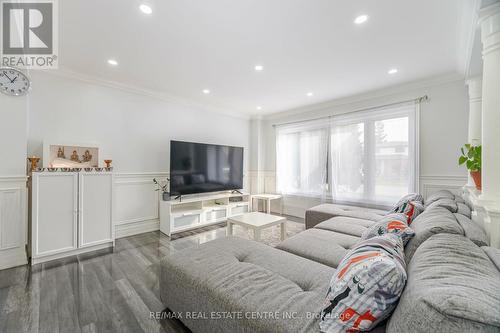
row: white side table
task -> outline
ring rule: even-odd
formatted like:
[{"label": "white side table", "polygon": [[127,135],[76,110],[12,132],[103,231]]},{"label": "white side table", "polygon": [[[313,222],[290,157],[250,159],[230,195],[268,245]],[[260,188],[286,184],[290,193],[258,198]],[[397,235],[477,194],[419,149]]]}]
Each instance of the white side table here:
[{"label": "white side table", "polygon": [[251,201],[252,211],[255,211],[254,206],[254,199],[257,199],[257,210],[258,208],[258,200],[264,200],[266,204],[266,210],[269,215],[271,212],[271,200],[275,200],[280,199],[280,214],[283,215],[283,203],[282,196],[278,194],[259,194],[257,195],[252,195],[251,197]]}]

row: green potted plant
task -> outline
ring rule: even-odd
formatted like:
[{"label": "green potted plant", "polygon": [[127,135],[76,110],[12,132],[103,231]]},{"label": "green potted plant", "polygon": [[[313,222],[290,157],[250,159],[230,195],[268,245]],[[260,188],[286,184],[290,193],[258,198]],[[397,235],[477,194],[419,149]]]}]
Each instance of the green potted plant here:
[{"label": "green potted plant", "polygon": [[481,146],[474,146],[470,144],[465,144],[461,149],[462,154],[459,158],[459,165],[465,164],[470,173],[470,174],[473,179],[477,189],[481,191]]}]

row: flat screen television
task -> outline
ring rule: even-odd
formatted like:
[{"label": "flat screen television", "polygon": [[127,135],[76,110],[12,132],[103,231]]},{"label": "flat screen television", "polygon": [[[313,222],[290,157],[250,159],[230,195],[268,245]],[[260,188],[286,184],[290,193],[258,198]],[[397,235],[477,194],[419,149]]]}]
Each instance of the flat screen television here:
[{"label": "flat screen television", "polygon": [[170,141],[170,194],[174,196],[180,195],[231,190],[237,190],[243,188],[243,147],[237,147],[178,141]]}]

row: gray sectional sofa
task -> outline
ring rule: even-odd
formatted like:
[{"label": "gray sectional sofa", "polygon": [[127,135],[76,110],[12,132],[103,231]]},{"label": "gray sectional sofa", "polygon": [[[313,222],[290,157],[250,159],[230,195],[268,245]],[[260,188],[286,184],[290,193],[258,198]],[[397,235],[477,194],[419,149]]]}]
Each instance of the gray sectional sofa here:
[{"label": "gray sectional sofa", "polygon": [[305,219],[306,229],[312,228],[317,224],[321,222],[337,216],[349,217],[367,220],[376,220],[380,218],[385,215],[388,211],[377,209],[367,208],[354,206],[350,206],[337,204],[322,204],[307,210],[305,215]]},{"label": "gray sectional sofa", "polygon": [[[275,248],[253,241],[232,237],[215,240],[168,256],[162,261],[160,286],[161,298],[166,308],[180,315],[182,322],[194,332],[319,332],[319,317],[331,277],[343,257],[360,239],[361,234],[373,224],[374,220],[357,217],[348,210],[348,216],[335,215],[284,241]],[[416,234],[405,247],[408,281],[399,303],[391,317],[373,330],[375,332],[500,332],[500,250],[488,247],[488,239],[483,230],[444,201],[439,204],[434,204],[417,217],[411,225]]]}]

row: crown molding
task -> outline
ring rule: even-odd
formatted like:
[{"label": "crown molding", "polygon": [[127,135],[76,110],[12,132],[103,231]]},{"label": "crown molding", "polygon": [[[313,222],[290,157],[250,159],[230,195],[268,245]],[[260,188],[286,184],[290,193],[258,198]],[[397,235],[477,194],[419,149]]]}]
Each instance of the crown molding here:
[{"label": "crown molding", "polygon": [[333,107],[348,106],[357,103],[368,102],[374,99],[394,96],[397,94],[417,92],[417,90],[438,86],[460,81],[464,82],[465,78],[463,74],[453,72],[420,80],[412,81],[405,83],[395,85],[385,88],[370,91],[341,98],[335,99],[329,101],[283,111],[270,114],[264,116],[264,120],[271,120],[289,116],[293,116],[315,111],[322,111]]},{"label": "crown molding", "polygon": [[252,114],[244,114],[237,112],[231,111],[232,108],[211,104],[205,104],[170,94],[166,92],[161,92],[142,88],[137,86],[125,84],[96,77],[73,71],[69,69],[60,66],[58,70],[38,70],[38,72],[56,77],[79,81],[87,84],[100,86],[155,99],[165,102],[180,104],[186,106],[205,110],[214,113],[239,119],[249,120]]}]

